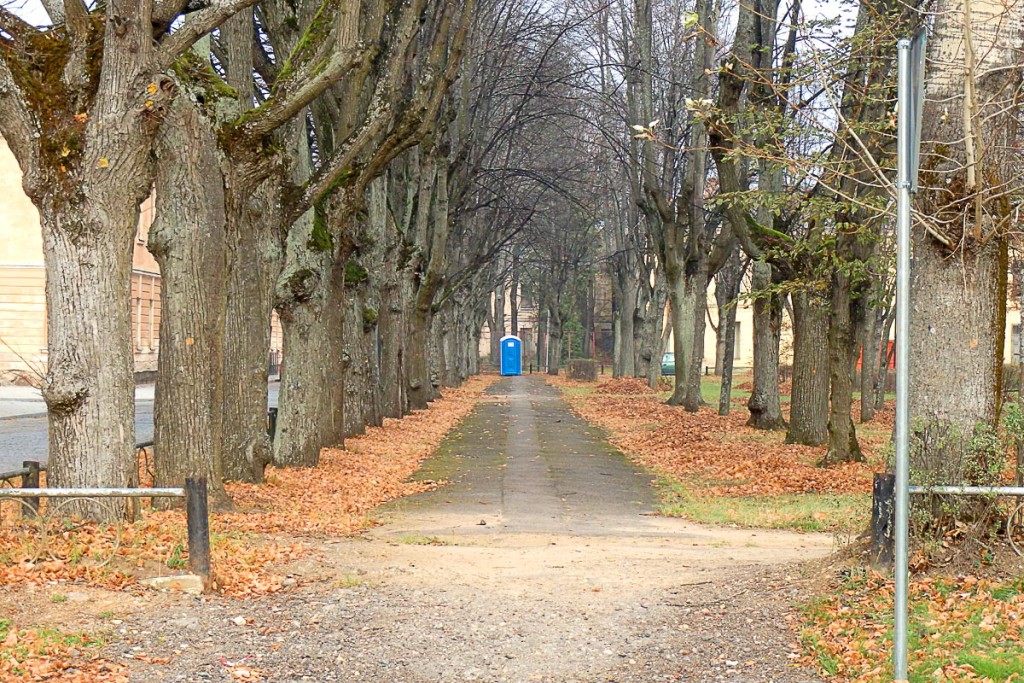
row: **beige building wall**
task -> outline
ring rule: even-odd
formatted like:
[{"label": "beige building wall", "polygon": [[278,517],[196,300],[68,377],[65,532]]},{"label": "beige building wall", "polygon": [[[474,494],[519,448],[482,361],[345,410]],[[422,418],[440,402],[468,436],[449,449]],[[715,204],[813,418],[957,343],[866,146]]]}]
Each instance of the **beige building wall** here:
[{"label": "beige building wall", "polygon": [[[44,377],[46,365],[46,315],[44,258],[39,214],[24,192],[21,183],[22,173],[6,142],[0,137],[0,382],[21,379],[36,381]],[[132,337],[137,372],[156,371],[158,358],[160,313],[160,275],[158,263],[145,246],[154,219],[155,203],[151,195],[140,207],[139,228],[134,247],[130,296]],[[280,323],[275,313],[272,320],[272,350],[280,352],[282,346]]]}]

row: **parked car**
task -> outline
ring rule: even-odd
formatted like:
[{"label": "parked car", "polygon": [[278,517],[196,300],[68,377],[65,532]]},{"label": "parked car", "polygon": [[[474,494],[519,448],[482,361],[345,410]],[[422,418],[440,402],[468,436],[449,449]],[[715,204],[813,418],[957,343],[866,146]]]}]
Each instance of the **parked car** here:
[{"label": "parked car", "polygon": [[674,353],[669,352],[664,354],[661,363],[661,375],[675,375],[675,358]]}]

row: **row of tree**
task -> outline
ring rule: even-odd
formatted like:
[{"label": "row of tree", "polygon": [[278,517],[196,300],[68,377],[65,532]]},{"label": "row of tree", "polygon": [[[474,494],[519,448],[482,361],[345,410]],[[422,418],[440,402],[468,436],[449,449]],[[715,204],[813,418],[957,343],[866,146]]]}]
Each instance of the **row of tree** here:
[{"label": "row of tree", "polygon": [[[883,399],[892,315],[895,41],[921,22],[931,26],[921,192],[916,213],[913,335],[914,415],[970,430],[999,419],[1007,262],[1017,196],[1014,168],[1020,78],[1015,50],[1024,24],[1017,6],[946,0],[924,8],[888,0],[862,0],[829,18],[809,18],[800,1],[758,0],[732,7],[708,0],[263,0],[46,0],[49,22],[40,27],[18,12],[0,7],[0,130],[23,168],[25,189],[40,211],[46,253],[49,351],[45,393],[50,415],[51,484],[63,486],[129,485],[135,479],[128,285],[140,202],[155,191],[157,215],[148,240],[163,276],[155,448],[158,485],[203,473],[223,505],[223,480],[260,481],[265,465],[314,466],[321,450],[368,426],[427,405],[441,385],[455,385],[478,369],[480,331],[487,322],[493,341],[519,328],[520,302],[537,304],[549,372],[558,372],[566,331],[580,329],[578,354],[591,355],[597,272],[612,284],[615,374],[655,380],[670,332],[677,364],[673,404],[698,410],[709,285],[715,288],[723,412],[728,411],[736,301],[747,272],[754,311],[754,386],[749,405],[753,427],[787,429],[790,442],[827,445],[826,464],[861,458],[851,413],[855,388],[866,420]],[[285,357],[276,440],[265,436],[266,368],[272,310],[282,319]],[[780,331],[787,310],[795,332],[790,424],[784,423],[778,383]],[[853,386],[857,359],[862,359],[861,386]]]},{"label": "row of tree", "polygon": [[[477,370],[479,340],[503,246],[553,201],[544,160],[530,157],[550,119],[545,114],[547,53],[559,43],[545,3],[474,0],[114,0],[92,6],[80,0],[49,0],[47,21],[0,7],[0,129],[24,172],[24,189],[40,211],[46,261],[49,356],[43,393],[50,412],[50,486],[128,486],[135,483],[133,369],[128,300],[132,250],[142,200],[155,193],[155,218],[147,243],[162,269],[161,322],[155,408],[155,475],[157,485],[179,485],[184,476],[206,475],[215,504],[228,505],[224,480],[260,482],[266,465],[313,466],[323,446],[336,445],[363,428],[426,406],[442,384],[455,385]],[[276,439],[266,434],[267,368],[272,310],[278,313],[285,338]]]},{"label": "row of tree", "polygon": [[[832,16],[810,16],[804,3],[761,0],[732,7],[708,0],[570,0],[566,4],[570,105],[562,133],[591,164],[564,187],[575,214],[570,222],[535,222],[535,229],[558,240],[550,244],[532,234],[510,243],[515,272],[500,282],[494,299],[532,279],[549,343],[547,365],[557,372],[561,330],[568,320],[592,336],[594,276],[603,269],[612,289],[615,375],[646,377],[653,386],[669,332],[674,332],[675,390],[670,402],[695,412],[700,406],[709,285],[717,300],[718,371],[724,374],[720,410],[728,412],[737,301],[744,276],[754,312],[754,370],[750,425],[787,431],[788,442],[828,446],[822,464],[863,459],[851,416],[855,392],[860,391],[860,418],[869,421],[884,402],[894,320],[894,277],[896,41],[923,25],[929,30],[920,190],[915,210],[911,356],[914,424],[943,423],[969,441],[979,428],[998,426],[1001,406],[1008,256],[1017,229],[1020,56],[1014,49],[1024,29],[1024,9],[1014,4],[945,0],[928,4],[865,0],[830,9]],[[780,334],[787,314],[793,329],[792,391],[788,425],[778,391]],[[970,479],[968,464],[951,465],[938,448],[918,464],[948,481]]]}]

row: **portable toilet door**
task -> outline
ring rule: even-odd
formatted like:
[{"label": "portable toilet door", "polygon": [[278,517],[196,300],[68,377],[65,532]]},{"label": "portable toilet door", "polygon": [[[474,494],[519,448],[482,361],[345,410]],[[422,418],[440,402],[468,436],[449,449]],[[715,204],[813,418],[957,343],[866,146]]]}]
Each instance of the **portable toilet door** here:
[{"label": "portable toilet door", "polygon": [[517,375],[522,375],[522,342],[517,336],[511,335],[506,335],[500,339],[501,350],[500,359],[500,371],[502,376]]}]

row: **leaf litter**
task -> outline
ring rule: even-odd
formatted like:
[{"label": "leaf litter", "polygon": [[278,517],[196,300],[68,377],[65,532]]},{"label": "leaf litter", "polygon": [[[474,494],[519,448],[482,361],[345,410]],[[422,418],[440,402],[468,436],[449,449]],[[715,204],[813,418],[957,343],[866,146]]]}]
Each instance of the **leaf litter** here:
[{"label": "leaf litter", "polygon": [[[400,419],[385,419],[382,427],[368,427],[364,434],[346,440],[344,448],[324,448],[317,468],[268,469],[264,485],[229,483],[225,486],[236,511],[211,515],[213,581],[218,592],[228,597],[243,598],[276,593],[290,585],[274,568],[315,552],[313,540],[359,533],[372,523],[367,516],[374,508],[393,499],[438,487],[441,482],[411,482],[409,477],[483,397],[483,393],[498,377],[480,374],[455,389],[448,389],[426,410],[416,411]],[[44,543],[7,508],[0,526],[0,590],[9,596],[21,589],[74,585],[120,590],[137,590],[137,579],[154,568],[163,575],[188,565],[184,512],[145,510],[138,521],[116,525],[77,522],[48,532]],[[16,628],[0,616],[0,682],[32,681],[120,683],[128,680],[125,666],[102,659],[98,653],[100,641],[85,633],[62,633],[49,629]],[[242,665],[228,667],[232,680],[261,680],[260,671]]]}]

